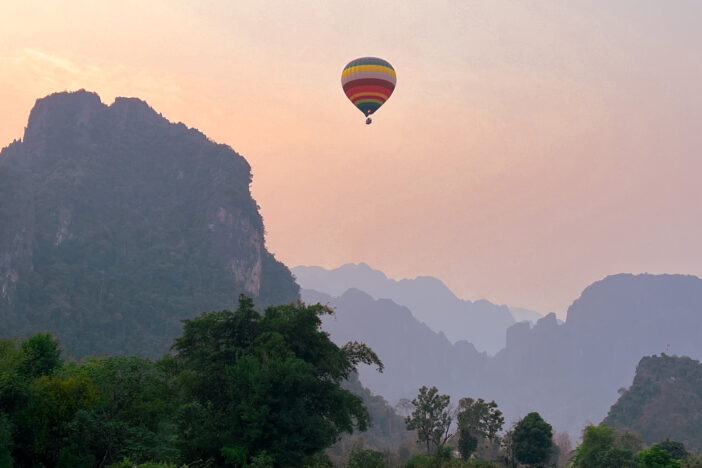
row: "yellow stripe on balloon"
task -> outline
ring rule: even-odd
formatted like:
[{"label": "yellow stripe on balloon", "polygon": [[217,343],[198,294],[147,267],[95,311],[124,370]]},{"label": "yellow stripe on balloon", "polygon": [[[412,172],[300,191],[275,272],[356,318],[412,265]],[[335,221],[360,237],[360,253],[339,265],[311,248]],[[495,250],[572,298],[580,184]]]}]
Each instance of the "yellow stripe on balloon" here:
[{"label": "yellow stripe on balloon", "polygon": [[388,95],[386,94],[374,92],[361,92],[353,95],[348,98],[351,100],[353,100],[361,96],[374,96],[383,98],[385,101],[388,97]]},{"label": "yellow stripe on balloon", "polygon": [[358,66],[354,66],[346,69],[342,72],[342,79],[350,74],[358,72],[370,71],[386,73],[396,78],[396,72],[391,68],[386,66],[378,65],[362,65]]}]

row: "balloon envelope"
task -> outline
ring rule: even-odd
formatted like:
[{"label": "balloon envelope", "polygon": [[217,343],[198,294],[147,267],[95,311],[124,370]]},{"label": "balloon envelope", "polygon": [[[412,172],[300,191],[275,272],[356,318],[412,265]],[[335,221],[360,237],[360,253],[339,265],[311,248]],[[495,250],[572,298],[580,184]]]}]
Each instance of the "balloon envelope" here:
[{"label": "balloon envelope", "polygon": [[381,58],[371,57],[361,57],[348,63],[342,72],[341,81],[344,92],[351,102],[366,115],[372,114],[385,103],[392,93],[396,84],[396,73],[391,64]]}]

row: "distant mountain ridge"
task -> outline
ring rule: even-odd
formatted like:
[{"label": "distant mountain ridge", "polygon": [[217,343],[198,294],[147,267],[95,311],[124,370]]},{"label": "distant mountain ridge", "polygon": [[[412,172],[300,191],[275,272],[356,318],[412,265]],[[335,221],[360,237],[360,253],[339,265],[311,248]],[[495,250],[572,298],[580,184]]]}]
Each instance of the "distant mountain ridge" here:
[{"label": "distant mountain ridge", "polygon": [[[557,427],[577,435],[586,421],[601,421],[618,396],[617,389],[630,385],[637,364],[642,357],[665,351],[669,344],[671,352],[699,359],[702,355],[702,343],[699,339],[699,332],[702,328],[702,279],[689,275],[618,274],[609,276],[588,286],[569,308],[566,323],[559,325],[554,315],[545,316],[532,328],[518,324],[509,329],[506,348],[491,359],[490,366],[496,376],[495,396],[506,403],[509,412],[522,413],[530,405],[540,410]],[[521,399],[512,397],[513,388],[518,388]]]},{"label": "distant mountain ridge", "polygon": [[462,341],[453,344],[441,333],[434,332],[425,324],[418,321],[406,307],[399,305],[388,299],[375,299],[366,293],[357,289],[350,289],[337,298],[313,290],[301,289],[302,300],[307,303],[322,303],[330,306],[336,311],[334,315],[322,317],[322,325],[335,343],[340,344],[360,339],[373,349],[384,363],[386,369],[380,374],[371,366],[361,366],[358,371],[361,382],[375,393],[381,395],[394,405],[400,398],[413,398],[421,385],[438,385],[444,393],[461,388],[478,388],[471,385],[466,386],[460,368],[481,368],[487,361],[487,354],[478,352],[472,344]]},{"label": "distant mountain ridge", "polygon": [[471,301],[458,298],[444,283],[435,277],[423,276],[412,279],[392,280],[380,271],[373,269],[364,263],[358,264],[346,264],[330,271],[318,266],[296,266],[291,269],[301,287],[325,293],[331,296],[340,296],[347,290],[353,288],[363,291],[377,299],[392,299],[395,303],[408,307],[416,318],[429,326],[432,330],[441,332],[452,342],[467,340],[479,350],[494,354],[505,346],[505,330],[515,322],[507,306],[494,304],[486,300]]},{"label": "distant mountain ridge", "polygon": [[263,222],[249,189],[252,176],[248,162],[228,146],[212,142],[205,135],[180,123],[171,123],[138,98],[117,98],[111,106],[104,105],[97,94],[82,91],[58,93],[36,100],[23,138],[0,151],[0,336],[24,335],[48,329],[58,336],[64,348],[76,358],[88,353],[160,355],[180,332],[180,320],[206,310],[236,307],[239,292],[253,296],[260,306],[296,301],[300,292],[288,269],[265,248]]},{"label": "distant mountain ridge", "polygon": [[505,348],[492,357],[479,353],[467,342],[452,344],[444,337],[418,322],[407,309],[388,300],[377,300],[359,291],[350,290],[337,299],[303,289],[303,300],[326,302],[336,308],[336,317],[323,323],[332,338],[363,340],[374,348],[389,370],[381,376],[360,371],[360,380],[374,392],[382,394],[393,404],[400,398],[413,398],[419,385],[434,385],[457,398],[468,396],[495,399],[511,423],[531,411],[537,411],[559,431],[566,431],[577,438],[586,422],[600,422],[618,397],[617,390],[630,384],[637,364],[642,357],[667,350],[696,359],[702,358],[702,343],[699,338],[702,327],[702,280],[693,276],[680,275],[620,274],[607,277],[588,286],[569,309],[566,322],[561,325],[553,313],[543,317],[533,326],[526,322],[516,323],[507,330]]}]

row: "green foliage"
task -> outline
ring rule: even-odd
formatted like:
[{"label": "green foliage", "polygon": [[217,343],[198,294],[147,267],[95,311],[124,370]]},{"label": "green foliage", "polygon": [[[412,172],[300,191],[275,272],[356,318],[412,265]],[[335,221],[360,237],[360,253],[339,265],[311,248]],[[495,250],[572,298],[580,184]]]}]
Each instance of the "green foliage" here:
[{"label": "green foliage", "polygon": [[306,306],[300,304],[268,308],[262,316],[255,311],[251,299],[241,296],[237,312],[226,311],[207,313],[198,318],[184,321],[183,336],[176,341],[174,346],[180,381],[188,404],[183,407],[178,417],[181,452],[186,459],[211,459],[224,462],[223,447],[244,447],[249,460],[265,451],[279,465],[299,465],[303,459],[333,444],[342,432],[352,432],[355,427],[364,430],[370,421],[360,398],[339,386],[361,362],[381,366],[380,360],[367,348],[353,344],[341,349],[331,342],[327,334],[321,331],[320,315],[331,311],[322,305]]},{"label": "green foliage", "polygon": [[504,425],[504,418],[495,401],[485,402],[481,397],[477,400],[470,398],[463,398],[459,401],[458,414],[458,423],[459,427],[469,429],[474,435],[491,440],[495,438]]},{"label": "green foliage", "polygon": [[604,424],[598,426],[590,425],[583,430],[583,441],[576,449],[572,464],[576,468],[632,468],[638,465],[635,453],[640,447],[640,443],[636,443],[636,438],[626,434],[619,434],[615,429]]},{"label": "green foliage", "polygon": [[245,447],[237,446],[226,446],[221,449],[222,455],[226,463],[238,467],[244,468],[248,465],[246,464],[248,458],[247,453],[248,453]]},{"label": "green foliage", "polygon": [[669,440],[671,439],[666,438],[666,440],[659,442],[657,445],[664,450],[669,453],[672,458],[677,460],[681,460],[688,457],[689,455],[688,451],[685,448],[684,444],[680,442]]},{"label": "green foliage", "polygon": [[68,426],[67,438],[71,452],[76,454],[89,453],[100,454],[109,464],[126,457],[138,462],[152,460],[173,461],[179,456],[175,444],[173,423],[169,422],[179,404],[176,400],[172,384],[157,365],[146,359],[135,357],[113,357],[109,358],[88,358],[80,368],[67,368],[65,373],[89,377],[98,387],[96,406],[90,411],[78,412]]},{"label": "green foliage", "polygon": [[29,377],[33,377],[50,376],[56,368],[60,365],[61,361],[60,356],[61,352],[58,346],[58,342],[48,333],[38,333],[27,340],[22,342],[21,347],[23,358],[18,370],[20,374]]},{"label": "green foliage", "polygon": [[413,411],[406,419],[406,424],[408,429],[417,431],[417,437],[419,442],[425,444],[427,454],[436,453],[444,444],[448,438],[450,426],[452,419],[449,408],[450,400],[450,395],[440,395],[436,387],[429,388],[422,386],[419,390],[418,396],[412,400]]},{"label": "green foliage", "polygon": [[477,447],[477,438],[472,434],[470,429],[466,427],[459,427],[458,431],[459,435],[458,448],[462,459],[468,459]]},{"label": "green foliage", "polygon": [[648,449],[640,451],[636,457],[639,463],[639,468],[679,468],[681,463],[680,460],[675,459],[664,449],[658,445],[654,445]]},{"label": "green foliage", "polygon": [[64,378],[43,376],[31,381],[27,388],[27,404],[15,415],[14,424],[17,430],[15,457],[20,465],[29,462],[34,465],[55,466],[58,462],[63,444],[63,439],[67,436],[69,424],[78,411],[94,407],[97,389],[92,381],[86,376]]},{"label": "green foliage", "polygon": [[356,449],[350,453],[347,465],[348,468],[385,468],[387,465],[383,453],[375,450],[363,449]]},{"label": "green foliage", "polygon": [[0,466],[49,466],[78,468],[109,465],[168,466],[181,462],[248,467],[301,466],[320,467],[329,466],[329,458],[320,452],[336,441],[342,432],[368,428],[370,418],[361,398],[340,387],[360,363],[383,365],[369,347],[355,342],[339,349],[320,328],[319,315],[330,312],[327,307],[298,304],[268,308],[263,316],[256,311],[250,299],[242,296],[237,312],[211,312],[185,322],[183,335],[174,345],[176,354],[155,362],[139,357],[87,357],[82,363],[62,362],[51,335],[37,335],[23,342],[0,339]]},{"label": "green foliage", "polygon": [[632,386],[628,389],[610,409],[604,423],[616,428],[627,428],[637,432],[646,444],[654,444],[669,437],[685,444],[688,449],[694,452],[702,452],[702,364],[698,361],[685,357],[662,355],[642,358],[638,365]]},{"label": "green foliage", "polygon": [[512,437],[512,442],[514,445],[514,453],[516,458],[519,462],[530,466],[539,467],[543,466],[551,456],[552,450],[552,429],[551,425],[544,421],[537,412],[530,412],[515,425]]},{"label": "green foliage", "polygon": [[495,401],[485,402],[481,397],[477,400],[470,398],[462,398],[459,402],[458,412],[457,416],[459,440],[458,444],[459,450],[463,459],[468,459],[477,448],[479,439],[484,440],[495,441],[498,433],[501,430],[504,423],[504,418]]}]

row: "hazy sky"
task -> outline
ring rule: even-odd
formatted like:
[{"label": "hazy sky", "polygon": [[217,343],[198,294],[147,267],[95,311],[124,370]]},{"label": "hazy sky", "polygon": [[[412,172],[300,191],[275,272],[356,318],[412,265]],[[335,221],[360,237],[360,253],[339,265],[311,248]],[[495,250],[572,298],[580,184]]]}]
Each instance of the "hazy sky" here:
[{"label": "hazy sky", "polygon": [[[463,298],[481,298],[565,316],[567,307],[589,283],[616,272],[686,273],[702,275],[702,1],[485,0],[481,1],[206,1],[121,0],[117,2],[1,0],[0,5],[0,147],[21,136],[34,100],[55,91],[85,89],[96,91],[108,105],[118,96],[139,96],[167,118],[198,128],[216,141],[229,144],[251,163],[254,175],[252,190],[264,216],[269,250],[290,266],[301,264],[335,267],[343,263],[364,261],[395,278],[436,275]],[[340,89],[340,72],[349,60],[366,55],[381,56],[394,65],[399,79],[395,92],[368,127]]]}]

